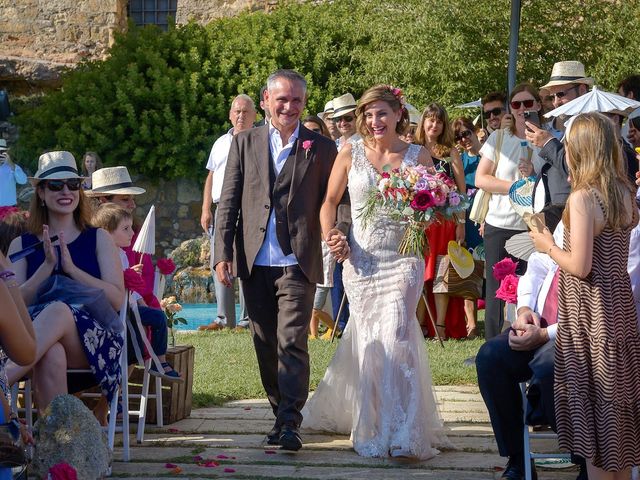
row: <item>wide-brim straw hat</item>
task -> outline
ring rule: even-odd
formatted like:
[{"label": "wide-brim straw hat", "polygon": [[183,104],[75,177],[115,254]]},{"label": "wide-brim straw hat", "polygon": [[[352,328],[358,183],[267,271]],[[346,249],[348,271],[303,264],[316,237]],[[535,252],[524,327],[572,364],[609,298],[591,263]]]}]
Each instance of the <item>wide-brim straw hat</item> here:
[{"label": "wide-brim straw hat", "polygon": [[549,82],[540,88],[542,89],[554,86],[576,83],[586,84],[590,86],[594,84],[594,79],[585,75],[585,67],[580,61],[562,61],[554,64]]},{"label": "wide-brim straw hat", "polygon": [[75,158],[69,151],[53,151],[45,153],[39,157],[38,164],[38,169],[33,177],[29,177],[30,183],[35,186],[41,181],[46,180],[77,178],[86,178],[79,175]]},{"label": "wide-brim straw hat", "polygon": [[333,109],[333,113],[328,117],[332,119],[336,119],[348,113],[356,111],[357,105],[356,101],[352,94],[348,93],[343,95],[332,100]]},{"label": "wide-brim straw hat", "polygon": [[137,195],[147,192],[144,188],[133,186],[132,180],[126,167],[121,166],[115,167],[108,167],[97,170],[93,173],[91,178],[92,182],[92,189],[85,192],[89,197],[98,197],[112,195]]},{"label": "wide-brim straw hat", "polygon": [[0,151],[4,151],[8,150],[8,148],[7,143],[5,139],[0,139]]}]

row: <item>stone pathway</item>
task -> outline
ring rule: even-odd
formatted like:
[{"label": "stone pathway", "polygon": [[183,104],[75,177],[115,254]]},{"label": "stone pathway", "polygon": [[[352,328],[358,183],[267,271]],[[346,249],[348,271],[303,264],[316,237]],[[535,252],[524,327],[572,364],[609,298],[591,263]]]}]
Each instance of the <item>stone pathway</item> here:
[{"label": "stone pathway", "polygon": [[[449,430],[449,438],[457,449],[444,451],[437,457],[425,462],[398,460],[362,458],[352,450],[348,437],[302,431],[304,448],[296,453],[282,452],[264,444],[265,434],[273,425],[273,416],[266,400],[251,400],[231,402],[222,407],[193,410],[191,417],[160,429],[148,428],[143,445],[136,445],[132,434],[131,462],[121,462],[122,450],[116,448],[113,477],[143,480],[161,478],[172,479],[281,479],[285,480],[328,479],[378,480],[397,479],[468,480],[499,478],[505,462],[498,454],[486,410],[476,387],[454,387],[436,387],[437,396],[442,415]],[[538,470],[540,480],[576,479],[576,469]],[[541,440],[536,443],[538,451],[555,451],[555,441]],[[209,466],[197,465],[208,462]]]}]

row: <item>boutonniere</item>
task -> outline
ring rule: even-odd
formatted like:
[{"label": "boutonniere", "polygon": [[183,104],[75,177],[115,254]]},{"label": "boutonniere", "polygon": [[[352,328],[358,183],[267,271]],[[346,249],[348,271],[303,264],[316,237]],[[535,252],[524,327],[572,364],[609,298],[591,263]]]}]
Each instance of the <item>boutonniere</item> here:
[{"label": "boutonniere", "polygon": [[302,144],[302,148],[304,149],[305,153],[305,159],[308,159],[309,153],[313,145],[314,140],[304,140]]}]

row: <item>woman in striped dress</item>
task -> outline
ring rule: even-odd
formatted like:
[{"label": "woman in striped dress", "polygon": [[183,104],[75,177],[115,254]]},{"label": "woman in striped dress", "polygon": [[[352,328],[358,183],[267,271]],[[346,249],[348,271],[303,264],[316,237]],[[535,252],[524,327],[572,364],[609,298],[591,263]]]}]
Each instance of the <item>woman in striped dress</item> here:
[{"label": "woman in striped dress", "polygon": [[565,150],[572,189],[563,217],[565,226],[564,249],[554,244],[550,231],[532,234],[537,250],[548,254],[562,269],[559,282],[558,327],[555,362],[555,409],[560,447],[587,458],[589,479],[630,479],[630,466],[640,464],[640,451],[637,447],[637,440],[640,436],[640,336],[627,266],[630,233],[639,220],[633,187],[627,179],[617,136],[610,120],[596,112],[577,116],[567,130]]}]

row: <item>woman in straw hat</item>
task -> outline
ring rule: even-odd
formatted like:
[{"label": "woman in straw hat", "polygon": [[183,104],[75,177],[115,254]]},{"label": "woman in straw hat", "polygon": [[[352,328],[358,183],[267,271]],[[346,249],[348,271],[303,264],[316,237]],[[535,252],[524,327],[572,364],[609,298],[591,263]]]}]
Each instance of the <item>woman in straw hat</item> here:
[{"label": "woman in straw hat", "polygon": [[[79,175],[73,154],[63,151],[53,151],[40,156],[37,173],[30,180],[35,189],[30,208],[29,232],[13,240],[9,249],[10,254],[33,245],[34,251],[14,264],[16,281],[20,284],[25,303],[29,305],[37,342],[36,362],[24,367],[11,363],[8,368],[9,383],[15,383],[32,369],[38,406],[43,409],[57,395],[67,393],[66,368],[90,368],[103,393],[110,401],[120,382],[119,358],[123,340],[120,334],[102,325],[85,308],[61,302],[38,303],[37,288],[52,275],[63,275],[82,285],[102,290],[114,310],[120,309],[124,298],[123,278],[117,250],[109,234],[103,230],[89,227],[90,214],[88,204],[81,187],[82,179]],[[55,243],[51,240],[50,233],[59,237]]]}]

